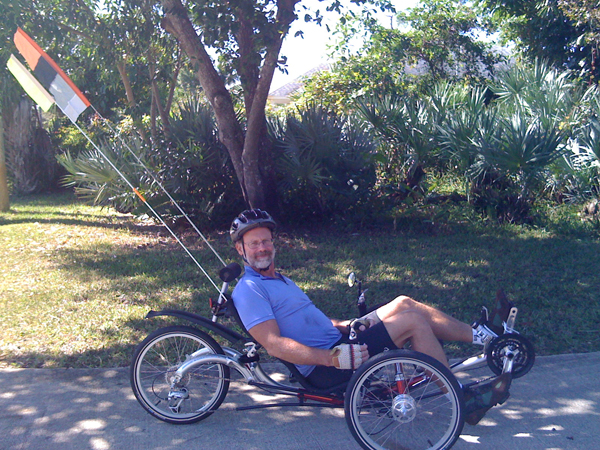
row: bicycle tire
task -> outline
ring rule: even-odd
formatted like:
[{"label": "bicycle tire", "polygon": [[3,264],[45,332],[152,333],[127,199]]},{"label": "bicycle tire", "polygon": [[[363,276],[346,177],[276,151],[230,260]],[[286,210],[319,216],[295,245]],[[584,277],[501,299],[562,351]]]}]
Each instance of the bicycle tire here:
[{"label": "bicycle tire", "polygon": [[[407,350],[392,350],[372,357],[357,370],[350,381],[346,392],[345,403],[346,422],[353,436],[362,448],[370,450],[390,450],[394,449],[413,450],[431,449],[436,450],[449,449],[459,437],[464,425],[463,412],[464,408],[463,393],[455,377],[448,368],[433,358],[418,352]],[[403,375],[403,393],[399,392],[398,372]]]},{"label": "bicycle tire", "polygon": [[195,423],[208,417],[221,405],[228,391],[230,371],[229,367],[221,364],[209,363],[198,366],[189,371],[175,388],[171,386],[172,376],[179,366],[192,354],[202,350],[217,354],[225,354],[219,344],[208,334],[200,330],[186,326],[169,326],[155,331],[146,337],[135,350],[130,368],[130,383],[136,398],[143,408],[151,415],[165,422],[176,424],[184,424]]}]

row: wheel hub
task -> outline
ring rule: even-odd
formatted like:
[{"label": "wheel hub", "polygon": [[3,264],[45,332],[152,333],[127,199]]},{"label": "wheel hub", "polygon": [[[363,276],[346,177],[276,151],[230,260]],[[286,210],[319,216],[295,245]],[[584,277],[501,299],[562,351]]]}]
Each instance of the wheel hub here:
[{"label": "wheel hub", "polygon": [[168,368],[165,374],[165,381],[168,385],[182,387],[188,385],[191,377],[189,373],[186,373],[179,379],[176,378],[176,373],[179,367],[179,365]]},{"label": "wheel hub", "polygon": [[392,413],[395,420],[401,423],[408,423],[412,421],[416,417],[417,411],[416,403],[413,397],[407,394],[402,394],[395,397],[392,403]]}]

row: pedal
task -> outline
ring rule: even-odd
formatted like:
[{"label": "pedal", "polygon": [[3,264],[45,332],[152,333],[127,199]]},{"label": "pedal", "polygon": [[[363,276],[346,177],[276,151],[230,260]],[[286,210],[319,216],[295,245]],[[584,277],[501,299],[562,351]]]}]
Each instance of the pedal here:
[{"label": "pedal", "polygon": [[504,326],[505,330],[505,333],[517,333],[514,329],[514,325],[516,320],[516,317],[518,312],[518,308],[515,306],[513,306],[510,311]]}]

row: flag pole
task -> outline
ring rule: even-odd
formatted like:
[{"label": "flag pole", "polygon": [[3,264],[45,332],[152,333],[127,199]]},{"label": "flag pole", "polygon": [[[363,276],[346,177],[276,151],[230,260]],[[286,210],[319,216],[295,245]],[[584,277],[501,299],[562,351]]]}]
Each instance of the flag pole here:
[{"label": "flag pole", "polygon": [[[143,203],[147,206],[154,215],[165,227],[173,237],[181,246],[202,272],[209,280],[216,290],[220,293],[220,289],[207,272],[199,262],[171,228],[167,224],[156,210],[151,206],[140,192],[116,166],[104,152],[99,148],[82,128],[74,121],[71,121],[79,131],[102,156],[108,163],[126,183]],[[226,265],[213,248],[209,245],[215,254],[223,264],[225,266]],[[203,237],[204,241],[208,243],[205,237],[196,229],[201,236]],[[145,166],[143,167],[153,176]],[[130,148],[131,152],[137,157]],[[191,223],[190,219],[187,220]]]},{"label": "flag pole", "polygon": [[76,122],[77,118],[87,107],[91,106],[95,112],[135,158],[140,166],[146,171],[203,240],[223,265],[227,265],[206,238],[174,199],[163,186],[152,171],[143,163],[139,157],[113,128],[110,124],[95,108],[65,73],[60,68],[43,50],[40,46],[19,27],[15,33],[14,40],[15,45],[32,70],[42,78],[38,80],[12,55],[6,65],[28,94],[46,111],[54,102],[83,135],[127,184],[138,197],[150,210],[182,247],[218,291],[218,287],[202,266],[180,239],[139,191],[115,165],[111,160],[92,140]]},{"label": "flag pole", "polygon": [[171,202],[185,218],[195,231],[203,240],[223,265],[226,266],[226,264],[207,239],[190,218],[170,194],[157,178],[153,171],[148,168],[137,154],[130,147],[121,136],[111,125],[108,120],[99,113],[93,105],[91,105],[93,110],[103,121],[110,130],[120,141],[134,157],[139,165],[148,173],[156,184],[169,199]]}]

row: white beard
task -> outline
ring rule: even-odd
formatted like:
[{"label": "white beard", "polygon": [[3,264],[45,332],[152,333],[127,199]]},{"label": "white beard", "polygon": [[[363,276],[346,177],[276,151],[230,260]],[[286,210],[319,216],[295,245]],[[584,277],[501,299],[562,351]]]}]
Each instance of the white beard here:
[{"label": "white beard", "polygon": [[258,255],[251,257],[247,255],[248,262],[251,267],[262,270],[267,269],[270,267],[274,260],[275,254],[276,252],[274,248],[270,251],[264,250]]}]

